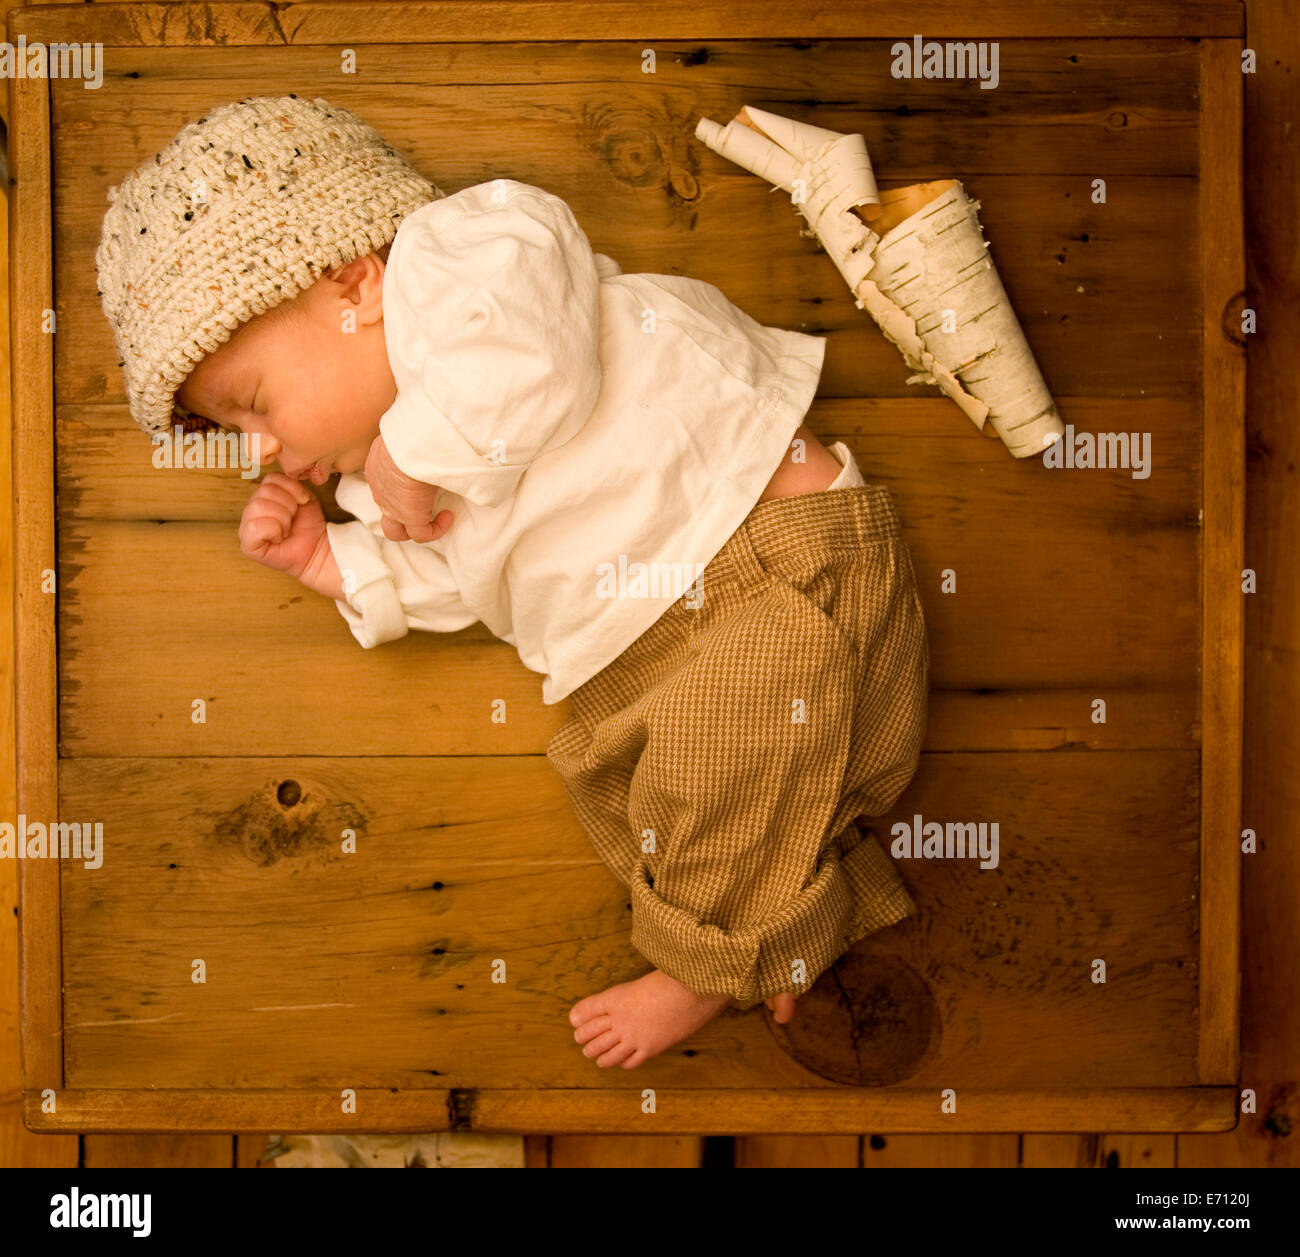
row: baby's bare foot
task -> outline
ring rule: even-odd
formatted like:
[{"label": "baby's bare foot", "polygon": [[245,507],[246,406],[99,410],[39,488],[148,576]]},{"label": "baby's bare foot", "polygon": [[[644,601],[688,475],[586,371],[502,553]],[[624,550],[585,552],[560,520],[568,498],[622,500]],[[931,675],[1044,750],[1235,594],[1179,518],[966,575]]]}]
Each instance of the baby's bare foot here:
[{"label": "baby's bare foot", "polygon": [[638,979],[613,986],[578,1002],[570,1009],[569,1020],[575,1028],[574,1040],[584,1045],[583,1054],[604,1068],[620,1063],[628,1070],[690,1036],[717,1015],[731,1001],[729,996],[700,996],[658,969],[651,971]]}]

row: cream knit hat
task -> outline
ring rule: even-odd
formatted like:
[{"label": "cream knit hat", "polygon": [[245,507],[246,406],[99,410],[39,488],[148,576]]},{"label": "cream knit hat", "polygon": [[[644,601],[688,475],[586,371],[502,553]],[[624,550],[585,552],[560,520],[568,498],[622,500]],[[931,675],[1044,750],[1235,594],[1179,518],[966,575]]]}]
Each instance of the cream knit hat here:
[{"label": "cream knit hat", "polygon": [[161,152],[111,189],[96,256],[99,296],[115,335],[132,417],[150,435],[192,418],[173,398],[176,390],[201,359],[227,341],[238,326],[308,289],[324,272],[380,249],[392,240],[403,217],[443,194],[358,117],[319,98],[309,102],[292,96],[255,97],[219,107],[181,130]]}]

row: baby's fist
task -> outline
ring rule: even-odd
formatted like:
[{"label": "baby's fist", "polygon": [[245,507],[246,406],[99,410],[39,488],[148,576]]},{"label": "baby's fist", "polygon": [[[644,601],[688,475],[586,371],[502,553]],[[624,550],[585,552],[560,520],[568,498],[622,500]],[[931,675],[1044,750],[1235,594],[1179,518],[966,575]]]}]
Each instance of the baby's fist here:
[{"label": "baby's fist", "polygon": [[269,567],[301,579],[318,557],[319,546],[327,544],[323,510],[315,496],[301,483],[281,473],[268,473],[255,488],[242,514],[239,530],[241,549],[244,554]]},{"label": "baby's fist", "polygon": [[435,519],[433,513],[438,488],[408,476],[397,467],[381,436],[375,439],[369,451],[365,467],[365,477],[372,496],[382,512],[381,527],[386,538],[395,541],[409,540],[424,542],[436,540],[451,527],[454,517],[449,510],[440,511]]}]

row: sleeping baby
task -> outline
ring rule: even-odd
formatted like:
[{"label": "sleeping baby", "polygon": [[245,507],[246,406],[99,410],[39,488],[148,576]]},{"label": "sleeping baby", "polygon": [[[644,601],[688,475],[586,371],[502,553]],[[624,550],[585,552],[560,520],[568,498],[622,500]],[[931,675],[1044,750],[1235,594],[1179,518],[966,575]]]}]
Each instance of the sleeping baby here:
[{"label": "sleeping baby", "polygon": [[[824,340],[756,323],[709,283],[667,274],[629,273],[591,247],[565,201],[535,186],[500,178],[445,196],[357,117],[324,101],[257,97],[213,109],[112,189],[97,256],[100,296],[116,337],[132,417],[151,436],[180,426],[248,435],[278,468],[254,489],[238,529],[243,553],[333,600],[359,645],[372,649],[414,630],[451,632],[480,621],[542,677],[543,703],[572,705],[546,749],[583,829],[631,897],[631,944],[652,968],[641,977],[586,996],[568,1011],[576,1042],[598,1066],[632,1068],[690,1036],[726,1007],[765,1004],[779,1023],[793,1017],[796,999],[854,943],[917,910],[888,857],[858,818],[884,815],[916,772],[925,723],[929,653],[910,554],[887,488],[865,483],[846,445],[824,446],[804,423],[821,372]],[[311,489],[333,476],[349,523],[328,523]]]}]

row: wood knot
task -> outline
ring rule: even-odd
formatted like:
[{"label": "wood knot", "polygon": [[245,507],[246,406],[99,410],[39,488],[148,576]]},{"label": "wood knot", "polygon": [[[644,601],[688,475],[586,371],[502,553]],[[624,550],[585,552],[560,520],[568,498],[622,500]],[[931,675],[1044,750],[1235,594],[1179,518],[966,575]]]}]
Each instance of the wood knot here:
[{"label": "wood knot", "polygon": [[296,779],[272,779],[253,789],[245,799],[225,811],[200,813],[211,821],[210,837],[213,842],[238,849],[253,863],[266,868],[286,857],[296,857],[312,853],[328,855],[336,851],[346,829],[361,833],[367,820],[352,803],[331,799],[324,789],[310,783],[305,787]]},{"label": "wood knot", "polygon": [[694,204],[701,194],[695,172],[697,154],[682,134],[682,120],[669,112],[631,108],[619,104],[603,105],[591,105],[584,114],[583,123],[590,145],[613,176],[622,183],[639,188],[663,188],[673,203]]},{"label": "wood knot", "polygon": [[1221,329],[1225,337],[1233,343],[1244,347],[1248,340],[1242,329],[1242,314],[1247,307],[1245,291],[1239,291],[1231,297],[1224,307],[1221,317]]},{"label": "wood knot", "polygon": [[783,1050],[808,1070],[844,1086],[886,1086],[915,1075],[937,1049],[941,1028],[938,1006],[928,985],[913,967],[894,955],[854,952],[839,959],[798,1001],[793,1021],[781,1026],[766,1007],[762,1006],[768,1025]]}]

